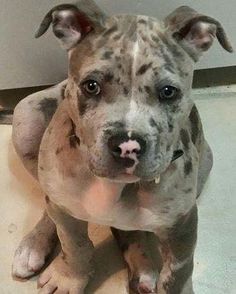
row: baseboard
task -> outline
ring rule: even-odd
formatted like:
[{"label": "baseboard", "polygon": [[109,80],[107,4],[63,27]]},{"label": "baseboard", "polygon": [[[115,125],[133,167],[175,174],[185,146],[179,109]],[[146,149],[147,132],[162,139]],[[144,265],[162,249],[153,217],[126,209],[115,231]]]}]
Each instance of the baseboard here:
[{"label": "baseboard", "polygon": [[0,90],[0,124],[4,124],[7,125],[12,123],[13,110],[20,100],[21,100],[25,97],[31,94],[49,87],[50,86],[40,86],[40,87],[20,88],[18,89]]},{"label": "baseboard", "polygon": [[229,85],[236,84],[236,66],[233,66],[229,67],[225,67],[209,69],[197,70],[195,71],[194,76],[193,84],[193,88],[203,88],[219,86],[225,86]]}]

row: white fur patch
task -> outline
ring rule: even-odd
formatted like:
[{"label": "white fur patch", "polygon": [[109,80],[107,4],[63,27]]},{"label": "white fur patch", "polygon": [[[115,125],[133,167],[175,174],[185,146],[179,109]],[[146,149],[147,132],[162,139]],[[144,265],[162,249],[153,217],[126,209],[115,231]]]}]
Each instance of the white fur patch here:
[{"label": "white fur patch", "polygon": [[64,18],[64,19],[69,17],[73,15],[73,13],[69,10],[63,10],[59,12],[55,12],[62,18]]},{"label": "white fur patch", "polygon": [[137,104],[134,98],[135,96],[135,86],[133,85],[135,80],[135,74],[137,69],[137,65],[139,49],[139,42],[138,40],[134,43],[133,51],[133,55],[132,74],[132,83],[131,88],[132,86],[132,93],[129,108],[129,110],[126,116],[127,125],[131,125],[132,127],[132,123],[136,120],[138,112],[138,109]]},{"label": "white fur patch", "polygon": [[137,40],[134,45],[133,52],[133,77],[136,75],[134,74],[136,69],[137,58],[139,50],[139,41]]},{"label": "white fur patch", "polygon": [[134,99],[132,97],[129,105],[129,110],[126,116],[126,121],[128,126],[132,126],[132,123],[136,123],[134,122],[137,120],[137,116],[139,111],[138,110],[138,106],[136,102],[136,101],[132,100]]}]

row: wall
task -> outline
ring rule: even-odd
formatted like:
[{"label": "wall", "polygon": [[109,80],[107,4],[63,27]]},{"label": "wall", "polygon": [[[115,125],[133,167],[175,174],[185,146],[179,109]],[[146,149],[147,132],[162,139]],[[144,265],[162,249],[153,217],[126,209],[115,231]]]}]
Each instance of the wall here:
[{"label": "wall", "polygon": [[[66,77],[67,58],[65,52],[61,50],[51,32],[39,39],[34,39],[34,33],[43,17],[51,7],[58,4],[71,1],[51,0],[0,0],[0,89],[17,88],[53,84],[60,81]],[[234,19],[236,10],[236,0],[230,0],[226,1],[216,0],[181,1],[161,0],[96,0],[108,13],[136,13],[152,15],[162,19],[175,8],[181,5],[189,5],[198,10],[213,16],[222,22],[233,44],[236,46],[236,23]],[[211,51],[205,55],[198,67],[199,68],[209,68],[236,65],[236,58],[235,54],[229,54],[221,49],[216,41]]]}]

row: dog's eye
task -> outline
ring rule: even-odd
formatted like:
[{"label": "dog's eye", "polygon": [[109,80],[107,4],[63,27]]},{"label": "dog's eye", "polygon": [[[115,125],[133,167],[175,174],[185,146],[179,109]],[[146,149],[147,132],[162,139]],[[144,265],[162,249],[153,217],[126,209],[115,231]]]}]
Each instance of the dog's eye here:
[{"label": "dog's eye", "polygon": [[95,96],[99,95],[101,91],[101,88],[97,81],[93,80],[90,80],[86,81],[83,85],[83,87],[87,94]]},{"label": "dog's eye", "polygon": [[159,95],[160,100],[164,101],[165,100],[173,100],[179,97],[180,90],[175,87],[171,86],[165,86],[160,90]]}]

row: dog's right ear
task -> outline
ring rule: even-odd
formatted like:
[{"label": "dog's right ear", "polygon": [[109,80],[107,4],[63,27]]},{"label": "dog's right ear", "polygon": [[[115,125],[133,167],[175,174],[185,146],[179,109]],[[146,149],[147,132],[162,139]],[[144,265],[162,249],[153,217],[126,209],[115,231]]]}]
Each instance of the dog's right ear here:
[{"label": "dog's right ear", "polygon": [[63,48],[69,50],[75,46],[80,40],[93,30],[102,30],[107,17],[100,9],[93,0],[81,0],[74,4],[65,4],[59,5],[51,9],[46,15],[41,23],[39,28],[35,35],[36,38],[38,38],[44,34],[48,29],[52,22],[53,31],[55,35],[59,40]]}]

